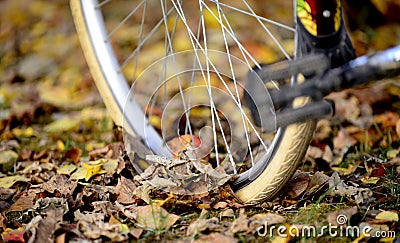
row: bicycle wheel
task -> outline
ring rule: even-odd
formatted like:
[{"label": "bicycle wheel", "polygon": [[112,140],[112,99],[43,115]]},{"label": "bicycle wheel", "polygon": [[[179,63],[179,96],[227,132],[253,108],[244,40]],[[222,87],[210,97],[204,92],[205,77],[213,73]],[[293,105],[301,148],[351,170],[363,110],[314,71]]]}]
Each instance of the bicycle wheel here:
[{"label": "bicycle wheel", "polygon": [[[237,196],[245,203],[254,204],[273,198],[291,177],[304,157],[315,127],[314,121],[290,125],[285,128],[279,128],[275,134],[265,134],[254,126],[246,106],[242,104],[242,97],[245,92],[246,73],[254,66],[259,67],[260,63],[273,61],[283,58],[289,59],[294,56],[295,45],[293,24],[296,20],[288,9],[294,9],[292,3],[285,1],[266,3],[258,1],[238,1],[230,4],[219,1],[123,1],[71,0],[72,13],[84,53],[97,87],[116,124],[124,127],[129,138],[138,138],[150,150],[159,155],[170,157],[177,154],[168,141],[185,136],[192,142],[199,136],[201,142],[195,155],[209,161],[213,167],[223,167],[227,171],[239,175],[232,185]],[[265,95],[265,102],[271,103],[270,122],[274,125],[274,110],[267,89],[279,87],[280,83],[273,80],[260,87],[260,93]],[[286,18],[279,23],[272,20],[275,13],[286,13]],[[141,145],[134,139],[126,145],[128,150]],[[304,98],[297,98],[294,106],[304,105],[308,100]],[[205,150],[198,149],[205,144]],[[124,16],[117,21],[118,16]]]}]

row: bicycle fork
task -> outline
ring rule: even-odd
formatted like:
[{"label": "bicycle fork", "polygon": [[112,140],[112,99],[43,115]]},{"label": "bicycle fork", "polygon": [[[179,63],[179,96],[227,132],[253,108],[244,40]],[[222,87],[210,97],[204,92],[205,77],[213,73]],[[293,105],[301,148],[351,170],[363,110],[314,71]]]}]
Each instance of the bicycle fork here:
[{"label": "bicycle fork", "polygon": [[[400,75],[400,45],[390,49],[376,53],[372,55],[359,57],[339,67],[333,69],[329,69],[329,61],[324,55],[318,54],[307,56],[297,60],[281,62],[265,66],[257,71],[253,70],[249,72],[248,77],[247,94],[245,94],[246,104],[249,106],[256,124],[261,127],[264,132],[273,132],[279,127],[284,127],[293,123],[302,122],[309,120],[318,119],[328,116],[332,116],[334,112],[334,106],[333,102],[323,99],[329,93],[338,91],[395,76]],[[268,91],[270,102],[265,102],[265,98],[256,97],[261,86],[257,85],[261,79],[264,83],[271,80],[282,79],[287,79],[294,76],[298,76],[300,74],[312,77],[312,78],[301,83],[297,83],[292,85],[285,85],[276,90]],[[296,97],[309,97],[312,101],[304,106],[296,108],[290,106]],[[276,113],[270,110],[278,110]],[[271,116],[273,113],[275,117]]]}]

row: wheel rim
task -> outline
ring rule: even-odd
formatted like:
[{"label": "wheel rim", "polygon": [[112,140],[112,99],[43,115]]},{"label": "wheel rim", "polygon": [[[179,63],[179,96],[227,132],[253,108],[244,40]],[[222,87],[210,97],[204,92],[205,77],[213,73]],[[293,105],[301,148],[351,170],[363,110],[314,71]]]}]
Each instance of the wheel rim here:
[{"label": "wheel rim", "polygon": [[[148,126],[149,122],[147,117],[140,104],[128,94],[135,93],[129,89],[127,80],[122,71],[120,71],[120,65],[125,66],[130,61],[119,62],[115,57],[115,53],[112,44],[109,40],[110,33],[114,34],[113,30],[108,33],[103,20],[102,11],[102,7],[114,1],[108,1],[98,2],[94,0],[81,1],[88,23],[90,34],[94,40],[104,39],[105,41],[92,42],[97,53],[103,57],[105,56],[108,58],[98,58],[103,71],[108,80],[116,81],[110,87],[115,95],[120,110],[126,113],[135,114],[135,118],[126,115],[125,119],[121,118],[117,118],[117,124],[123,123],[124,128],[128,134],[140,137],[145,139],[150,149],[159,155],[170,157],[172,154],[165,141],[152,126]],[[240,175],[239,181],[243,181],[249,177],[256,176],[257,172],[267,166],[267,163],[257,163],[254,169],[248,171]],[[260,160],[265,161],[273,154],[273,147],[279,143],[279,139],[281,132],[279,132],[271,142],[271,146],[266,151]],[[178,9],[177,16],[184,20],[184,12],[179,13],[179,2],[175,1],[171,1],[175,10]],[[217,7],[233,9],[221,2]],[[167,10],[167,5],[165,5],[164,13],[172,10]],[[201,46],[199,43],[196,47],[192,41],[192,48]],[[246,60],[248,67],[253,66]],[[248,52],[244,48],[241,54]],[[136,66],[134,73],[139,72]],[[168,23],[164,19],[162,22],[157,23]],[[143,122],[138,122],[137,116]],[[146,4],[143,0],[140,4]],[[143,34],[141,29],[139,36]],[[259,64],[254,60],[256,66]],[[161,6],[163,1],[159,1]],[[257,22],[261,20],[257,17]],[[230,27],[224,27],[228,30]],[[283,56],[289,56],[287,53]],[[291,27],[283,27],[289,29]],[[250,10],[246,13],[249,14]],[[241,14],[245,14],[239,11]]]}]

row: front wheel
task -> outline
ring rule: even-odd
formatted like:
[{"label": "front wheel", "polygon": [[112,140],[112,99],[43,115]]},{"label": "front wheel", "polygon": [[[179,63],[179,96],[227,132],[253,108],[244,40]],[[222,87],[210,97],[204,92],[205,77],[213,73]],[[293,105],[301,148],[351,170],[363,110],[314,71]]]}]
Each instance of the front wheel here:
[{"label": "front wheel", "polygon": [[[294,28],[289,26],[295,19],[291,13],[279,22],[272,20],[274,13],[293,9],[293,5],[284,0],[277,4],[248,1],[229,3],[218,1],[197,2],[185,1],[124,1],[70,0],[71,7],[78,35],[88,64],[97,87],[116,124],[124,127],[126,149],[130,152],[145,144],[146,150],[169,158],[177,155],[168,142],[178,137],[202,138],[201,143],[208,147],[198,156],[214,167],[224,167],[225,171],[237,174],[238,178],[232,185],[238,197],[245,203],[254,204],[273,198],[292,176],[304,157],[315,127],[314,121],[290,125],[285,128],[279,128],[275,134],[265,134],[253,124],[250,113],[243,100],[246,84],[246,74],[252,67],[281,58],[292,58],[295,47]],[[273,80],[263,85],[266,102],[270,102],[267,89],[279,87],[279,83]],[[305,98],[298,98],[293,105],[300,106],[309,101]],[[134,164],[139,171],[148,165]],[[270,122],[274,122],[274,112],[272,109]]]}]

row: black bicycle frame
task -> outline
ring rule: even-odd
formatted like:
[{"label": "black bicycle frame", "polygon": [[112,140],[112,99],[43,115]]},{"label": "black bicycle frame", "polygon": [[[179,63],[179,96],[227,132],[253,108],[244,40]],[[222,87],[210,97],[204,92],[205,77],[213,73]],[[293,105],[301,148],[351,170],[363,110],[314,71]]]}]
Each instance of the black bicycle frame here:
[{"label": "black bicycle frame", "polygon": [[[274,108],[287,107],[298,97],[310,97],[313,102],[302,107],[298,108],[286,108],[281,111],[276,113],[276,126],[262,126],[263,131],[273,131],[273,127],[284,127],[292,123],[301,122],[312,119],[316,119],[333,114],[333,103],[325,100],[322,98],[330,93],[365,84],[371,82],[400,75],[400,45],[368,56],[361,56],[337,68],[329,69],[321,74],[321,67],[327,67],[326,57],[322,55],[313,55],[293,61],[287,61],[274,64],[264,67],[258,72],[251,72],[248,77],[250,82],[256,77],[266,81],[277,79],[289,78],[304,73],[312,74],[313,78],[302,83],[280,87],[280,90],[273,90],[269,92]],[[255,104],[263,121],[263,110],[271,110],[267,103]],[[260,124],[270,124],[270,117]]]}]

